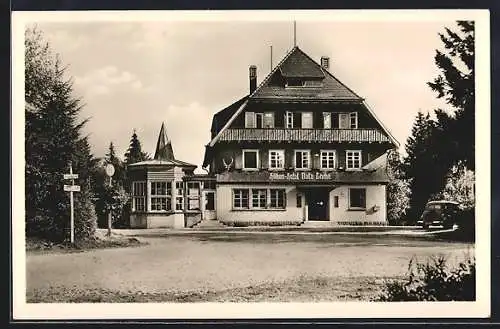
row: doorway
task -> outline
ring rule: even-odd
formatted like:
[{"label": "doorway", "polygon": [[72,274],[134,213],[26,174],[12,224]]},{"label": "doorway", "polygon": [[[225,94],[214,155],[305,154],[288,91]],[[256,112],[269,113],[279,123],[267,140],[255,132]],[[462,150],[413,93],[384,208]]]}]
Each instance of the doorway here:
[{"label": "doorway", "polygon": [[330,189],[326,188],[315,188],[310,190],[306,194],[306,198],[308,206],[308,219],[311,221],[329,221],[329,215],[328,217],[329,209],[329,193]]}]

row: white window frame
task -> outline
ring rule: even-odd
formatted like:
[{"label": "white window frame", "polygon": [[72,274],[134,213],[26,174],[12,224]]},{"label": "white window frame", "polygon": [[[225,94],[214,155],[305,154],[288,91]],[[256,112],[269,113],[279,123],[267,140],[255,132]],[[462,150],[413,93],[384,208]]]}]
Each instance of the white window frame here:
[{"label": "white window frame", "polygon": [[[336,150],[330,150],[322,149],[324,150],[320,150],[320,166],[321,170],[335,170],[337,166],[337,154]],[[330,164],[329,161],[330,156],[328,155],[331,153],[333,153],[333,165],[331,166],[324,167],[323,164],[324,154],[326,154],[327,163]]]},{"label": "white window frame", "polygon": [[[147,210],[146,197],[147,199],[147,182],[145,181],[133,181],[132,184],[132,211],[135,212],[146,212]],[[138,199],[142,200],[142,205],[143,205],[142,209],[137,210],[137,201]],[[138,184],[142,185],[142,194],[136,194],[137,190],[138,190],[136,186],[136,185],[140,185]]]},{"label": "white window frame", "polygon": [[[184,207],[184,182],[182,181],[176,181],[175,184],[176,195],[175,200],[175,210],[178,211],[183,211]],[[180,183],[180,188],[179,186]]]},{"label": "white window frame", "polygon": [[[284,165],[285,159],[285,150],[281,149],[273,149],[268,151],[268,166],[269,170],[284,170],[285,164]],[[281,156],[281,166],[275,167],[272,166],[272,154],[273,152]],[[278,161],[279,159],[275,160]]]},{"label": "white window frame", "polygon": [[[190,181],[186,182],[187,194],[187,210],[192,211],[197,211],[201,209],[200,200],[201,189],[200,186],[200,182],[196,181],[188,182]],[[197,203],[197,207],[191,208],[191,201],[196,201]],[[191,189],[196,189],[196,194],[191,194]],[[191,185],[195,184],[198,186],[194,188],[190,187],[190,183]]]},{"label": "white window frame", "polygon": [[358,127],[358,112],[350,112],[349,115],[349,125],[350,129],[357,129]]},{"label": "white window frame", "polygon": [[[313,114],[313,112],[308,111],[306,112],[301,112],[301,128],[304,129],[313,129],[314,125]],[[310,115],[310,123],[311,123],[310,127],[305,127],[304,125],[305,121],[304,118],[306,115]]]},{"label": "white window frame", "polygon": [[[241,210],[246,210],[250,209],[251,200],[250,196],[251,194],[250,189],[246,188],[235,188],[233,189],[232,190],[232,209]],[[242,191],[246,191],[247,195],[247,205],[246,207],[242,206],[244,198],[243,197],[243,193],[240,195],[236,192],[244,192]],[[236,206],[234,202],[238,199],[240,203],[240,206]]]},{"label": "white window frame", "polygon": [[[249,204],[251,209],[266,209],[268,203],[269,193],[267,188],[255,188],[251,189],[251,197],[249,194]],[[257,205],[254,204],[254,201],[257,201]],[[261,204],[261,201],[263,201],[263,204]],[[257,194],[256,196],[253,194]],[[264,198],[261,197],[263,196]]]},{"label": "white window frame", "polygon": [[[323,112],[323,129],[332,129],[332,113],[330,112]],[[326,124],[327,123],[329,124]]]},{"label": "white window frame", "polygon": [[[361,170],[362,164],[362,151],[360,150],[346,150],[346,158],[345,162],[346,166],[346,170]],[[359,167],[349,166],[349,158],[354,156],[358,158],[359,158]],[[355,155],[356,153],[357,155],[357,156]],[[351,152],[351,156],[350,154]]]},{"label": "white window frame", "polygon": [[[242,150],[242,166],[243,170],[250,171],[254,171],[259,170],[260,166],[259,150],[257,149],[246,149]],[[256,153],[256,168],[249,168],[245,167],[245,153],[251,153],[249,152]]]},{"label": "white window frame", "polygon": [[[269,208],[272,209],[286,209],[287,203],[286,189],[282,188],[273,188],[269,189]],[[282,201],[283,205],[281,207],[277,204],[279,204],[279,197],[280,193],[278,192],[282,192],[283,199]],[[274,199],[273,192],[277,193],[277,195]],[[276,204],[272,204],[274,200],[276,200]]]},{"label": "white window frame", "polygon": [[[269,128],[274,128],[275,126],[275,117],[274,112],[264,112],[263,115],[263,120],[262,125],[264,129]],[[265,125],[266,119],[266,117],[271,117],[272,125],[267,126]]]},{"label": "white window frame", "polygon": [[[167,212],[172,210],[172,181],[159,180],[149,181],[150,189],[150,196],[149,198],[150,202],[151,212]],[[153,194],[153,184],[162,184],[160,183],[165,183],[165,194],[156,194],[156,190]],[[165,199],[165,209],[153,209],[153,205],[156,205],[157,200],[155,199]]]},{"label": "white window frame", "polygon": [[[294,159],[293,161],[295,170],[305,170],[303,171],[311,170],[311,151],[309,150],[302,149],[300,150],[294,150]],[[298,168],[297,165],[297,153],[307,153],[307,162],[308,166],[305,168]],[[301,158],[302,162],[301,167],[304,161],[304,158]]]},{"label": "white window frame", "polygon": [[294,112],[288,111],[286,111],[285,114],[285,128],[289,129],[293,129],[294,127]]}]

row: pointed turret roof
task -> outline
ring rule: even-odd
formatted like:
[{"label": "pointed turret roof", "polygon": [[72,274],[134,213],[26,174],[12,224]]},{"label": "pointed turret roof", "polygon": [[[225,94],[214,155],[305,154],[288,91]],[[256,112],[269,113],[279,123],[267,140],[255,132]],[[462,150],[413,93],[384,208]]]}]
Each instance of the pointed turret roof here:
[{"label": "pointed turret roof", "polygon": [[175,159],[171,142],[168,137],[166,131],[165,125],[166,124],[162,123],[157,143],[155,152],[154,157],[155,160],[161,160],[168,161],[175,160]]}]

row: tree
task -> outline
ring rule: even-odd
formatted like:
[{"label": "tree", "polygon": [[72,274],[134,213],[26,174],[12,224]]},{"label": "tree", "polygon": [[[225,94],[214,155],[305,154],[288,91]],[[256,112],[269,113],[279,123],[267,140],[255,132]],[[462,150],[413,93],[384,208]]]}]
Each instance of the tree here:
[{"label": "tree", "polygon": [[131,139],[129,147],[126,153],[125,154],[125,164],[128,165],[149,159],[149,155],[145,152],[142,151],[141,143],[140,142],[135,130],[134,129]]},{"label": "tree", "polygon": [[387,218],[390,225],[401,225],[406,223],[406,219],[405,216],[410,206],[410,197],[411,193],[410,186],[410,181],[404,178],[404,174],[402,170],[402,164],[400,156],[396,151],[393,151],[388,158],[388,173],[390,180],[387,186]]},{"label": "tree", "polygon": [[109,149],[108,147],[108,152],[105,156],[106,163],[109,163],[113,165],[115,169],[115,172],[112,178],[113,178],[113,183],[118,184],[122,186],[125,184],[125,178],[126,176],[124,164],[121,159],[116,156],[116,154],[113,142],[110,142]]},{"label": "tree", "polygon": [[435,63],[441,73],[431,82],[427,82],[431,89],[436,92],[438,98],[444,98],[452,108],[453,114],[449,115],[442,111],[437,121],[447,126],[447,133],[454,138],[454,143],[450,143],[447,150],[454,155],[453,163],[462,162],[473,171],[475,166],[475,133],[474,129],[475,121],[475,50],[474,21],[457,21],[458,31],[453,31],[449,28],[445,28],[446,33],[439,34],[440,38],[444,45],[444,52],[436,50]]},{"label": "tree", "polygon": [[475,177],[474,172],[466,167],[463,162],[453,166],[447,176],[446,184],[440,195],[442,199],[458,202],[460,203],[460,208],[467,210],[474,208],[475,204],[475,194],[474,187]]},{"label": "tree", "polygon": [[[43,38],[43,33],[34,27],[25,30],[25,159],[25,184],[26,233],[30,236],[37,236],[54,241],[62,241],[67,235],[66,231],[69,227],[69,199],[67,193],[63,189],[63,183],[62,175],[68,171],[68,164],[71,160],[75,165],[75,169],[81,172],[79,184],[89,177],[87,173],[92,162],[92,157],[86,138],[82,136],[82,129],[87,121],[78,121],[78,116],[81,110],[81,100],[73,96],[73,87],[71,79],[65,77],[65,69],[62,65],[58,55],[53,53],[49,45]],[[85,198],[87,194],[83,194],[79,198]],[[81,216],[76,211],[75,217]]]},{"label": "tree", "polygon": [[445,179],[444,177],[445,173],[442,173],[435,167],[439,160],[434,138],[436,122],[431,119],[429,113],[425,114],[419,111],[412,128],[412,134],[408,137],[405,148],[407,154],[403,161],[402,170],[406,179],[410,180],[409,186],[411,190],[410,207],[407,217],[416,222],[431,194],[436,193],[441,190]]}]

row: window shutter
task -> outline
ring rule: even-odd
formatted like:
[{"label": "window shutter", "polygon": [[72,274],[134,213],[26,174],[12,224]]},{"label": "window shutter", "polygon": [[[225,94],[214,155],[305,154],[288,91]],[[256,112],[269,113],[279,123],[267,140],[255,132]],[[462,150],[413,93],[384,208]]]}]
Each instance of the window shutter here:
[{"label": "window shutter", "polygon": [[348,113],[339,113],[339,128],[342,129],[348,129],[350,128],[349,115]]},{"label": "window shutter", "polygon": [[312,112],[303,112],[302,115],[302,128],[311,128],[313,127]]},{"label": "window shutter", "polygon": [[255,112],[245,112],[245,128],[256,128]]},{"label": "window shutter", "polygon": [[268,112],[264,113],[264,128],[274,128],[274,113],[272,112]]}]

